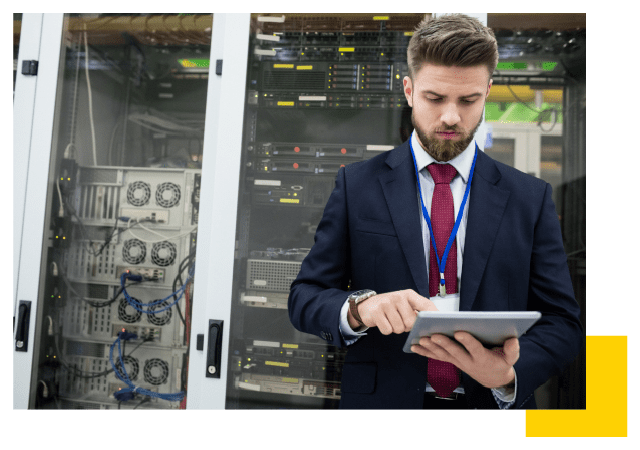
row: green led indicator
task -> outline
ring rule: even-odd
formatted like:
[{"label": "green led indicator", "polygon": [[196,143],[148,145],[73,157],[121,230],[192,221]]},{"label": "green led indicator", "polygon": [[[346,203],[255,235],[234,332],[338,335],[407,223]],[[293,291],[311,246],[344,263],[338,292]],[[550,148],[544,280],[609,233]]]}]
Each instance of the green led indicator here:
[{"label": "green led indicator", "polygon": [[555,67],[556,67],[558,63],[556,62],[542,62],[541,64],[542,70],[547,71],[553,71]]}]

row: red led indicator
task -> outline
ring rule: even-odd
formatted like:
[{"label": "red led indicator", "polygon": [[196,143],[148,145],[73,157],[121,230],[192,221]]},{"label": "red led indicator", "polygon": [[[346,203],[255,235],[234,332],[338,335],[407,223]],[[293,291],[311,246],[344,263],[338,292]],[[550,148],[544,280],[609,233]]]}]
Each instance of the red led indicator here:
[{"label": "red led indicator", "polygon": [[346,148],[342,148],[341,151],[342,154],[346,154],[347,152]]},{"label": "red led indicator", "polygon": [[299,167],[298,163],[293,163],[293,167],[294,169],[298,169]]},{"label": "red led indicator", "polygon": [[295,147],[294,150],[294,152],[298,153],[300,152],[300,148],[299,147]]}]

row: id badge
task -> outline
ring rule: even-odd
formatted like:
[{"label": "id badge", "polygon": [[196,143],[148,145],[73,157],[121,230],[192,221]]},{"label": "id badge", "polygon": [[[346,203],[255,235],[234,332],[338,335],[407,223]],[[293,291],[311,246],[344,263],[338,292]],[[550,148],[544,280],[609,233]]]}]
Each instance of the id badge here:
[{"label": "id badge", "polygon": [[429,299],[435,304],[439,311],[446,312],[459,312],[460,296],[459,292],[454,294],[449,294],[443,297],[436,295]]}]

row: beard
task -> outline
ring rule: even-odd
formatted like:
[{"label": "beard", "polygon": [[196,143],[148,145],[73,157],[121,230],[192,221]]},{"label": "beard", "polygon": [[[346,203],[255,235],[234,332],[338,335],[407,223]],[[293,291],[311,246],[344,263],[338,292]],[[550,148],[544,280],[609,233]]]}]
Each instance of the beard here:
[{"label": "beard", "polygon": [[438,132],[453,131],[461,134],[461,139],[457,141],[449,140],[441,140],[436,137],[436,129],[433,133],[428,133],[417,125],[412,110],[411,120],[420,142],[425,151],[437,161],[442,162],[450,161],[464,151],[469,145],[474,138],[476,132],[482,122],[482,116],[472,131],[467,134],[462,130],[456,126],[450,127],[446,125],[437,129]]}]

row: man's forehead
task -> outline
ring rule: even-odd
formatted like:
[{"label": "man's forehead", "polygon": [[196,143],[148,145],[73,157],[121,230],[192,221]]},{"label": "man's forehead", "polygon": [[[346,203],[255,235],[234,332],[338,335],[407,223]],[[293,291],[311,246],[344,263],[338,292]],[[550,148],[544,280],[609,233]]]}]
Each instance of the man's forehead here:
[{"label": "man's forehead", "polygon": [[467,67],[438,65],[429,63],[425,63],[416,74],[416,81],[425,86],[428,85],[447,84],[460,87],[465,86],[471,87],[474,86],[486,86],[490,80],[487,67],[482,65]]}]

